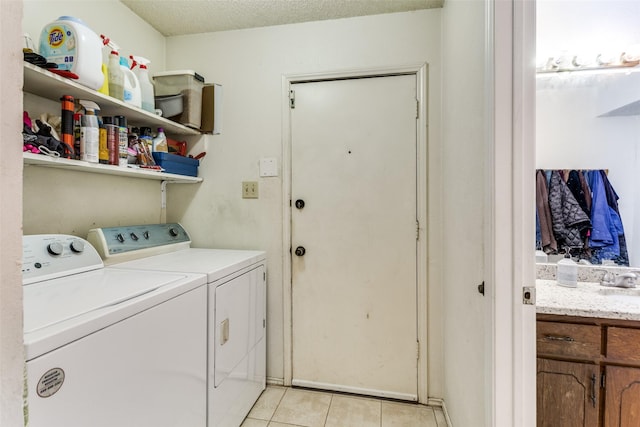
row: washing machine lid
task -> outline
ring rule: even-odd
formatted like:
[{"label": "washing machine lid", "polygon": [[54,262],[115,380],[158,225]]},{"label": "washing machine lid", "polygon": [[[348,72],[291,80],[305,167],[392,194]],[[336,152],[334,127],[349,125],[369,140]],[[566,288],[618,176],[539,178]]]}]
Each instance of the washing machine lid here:
[{"label": "washing machine lid", "polygon": [[206,283],[206,276],[194,274],[123,270],[110,268],[96,270],[23,286],[25,347],[28,359],[65,344],[137,313],[145,309]]},{"label": "washing machine lid", "polygon": [[145,269],[159,271],[190,272],[206,274],[208,283],[218,280],[245,268],[265,260],[266,255],[265,251],[218,249],[188,248],[174,252],[143,258],[114,265],[113,267],[131,269]]}]

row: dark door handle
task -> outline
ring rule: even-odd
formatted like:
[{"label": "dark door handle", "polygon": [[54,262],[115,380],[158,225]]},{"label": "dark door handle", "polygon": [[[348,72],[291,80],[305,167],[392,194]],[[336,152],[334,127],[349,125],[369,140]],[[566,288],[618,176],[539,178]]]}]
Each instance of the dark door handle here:
[{"label": "dark door handle", "polygon": [[295,202],[295,207],[298,209],[303,209],[305,207],[305,203],[304,200],[300,199],[297,199]]},{"label": "dark door handle", "polygon": [[295,255],[300,256],[304,256],[306,252],[306,249],[303,247],[302,246],[298,246],[295,250]]}]

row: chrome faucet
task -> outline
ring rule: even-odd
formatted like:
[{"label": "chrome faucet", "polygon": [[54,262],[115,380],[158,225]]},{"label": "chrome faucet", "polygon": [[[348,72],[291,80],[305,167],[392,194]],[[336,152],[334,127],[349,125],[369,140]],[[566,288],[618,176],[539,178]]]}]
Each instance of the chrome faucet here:
[{"label": "chrome faucet", "polygon": [[638,277],[634,272],[625,273],[618,275],[614,273],[607,271],[603,269],[598,269],[595,271],[600,271],[604,272],[604,273],[600,282],[600,286],[618,287],[623,288],[632,288],[636,287],[636,278]]},{"label": "chrome faucet", "polygon": [[635,273],[625,273],[620,275],[615,278],[615,286],[623,288],[632,288],[636,287],[636,279],[637,277]]}]

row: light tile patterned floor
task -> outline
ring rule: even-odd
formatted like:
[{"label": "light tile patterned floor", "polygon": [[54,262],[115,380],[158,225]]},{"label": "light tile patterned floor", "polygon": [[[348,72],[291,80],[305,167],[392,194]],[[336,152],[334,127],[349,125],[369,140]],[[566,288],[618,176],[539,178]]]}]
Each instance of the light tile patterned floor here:
[{"label": "light tile patterned floor", "polygon": [[441,408],[340,394],[275,386],[268,386],[254,406],[241,427],[447,427],[444,415]]}]

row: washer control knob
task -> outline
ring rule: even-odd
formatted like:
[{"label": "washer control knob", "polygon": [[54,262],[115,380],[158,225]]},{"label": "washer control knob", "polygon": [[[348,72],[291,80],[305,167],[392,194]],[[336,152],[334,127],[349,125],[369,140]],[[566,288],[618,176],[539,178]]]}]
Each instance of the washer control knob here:
[{"label": "washer control knob", "polygon": [[83,241],[78,239],[79,240],[73,240],[70,245],[70,248],[72,252],[77,253],[81,253],[85,250],[84,249],[85,246]]},{"label": "washer control knob", "polygon": [[58,256],[62,254],[63,252],[63,247],[61,243],[57,242],[53,242],[49,244],[48,243],[47,250],[51,255]]},{"label": "washer control knob", "polygon": [[139,240],[139,237],[133,232],[131,232],[130,235],[131,239],[135,241]]},{"label": "washer control knob", "polygon": [[150,236],[150,235],[148,231],[144,231],[143,233],[143,237],[148,240]]},{"label": "washer control knob", "polygon": [[170,228],[169,230],[169,234],[173,237],[177,237],[178,235],[178,231],[174,228]]},{"label": "washer control knob", "polygon": [[116,238],[120,243],[124,243],[125,238],[124,237],[122,233],[118,233],[116,236]]}]

